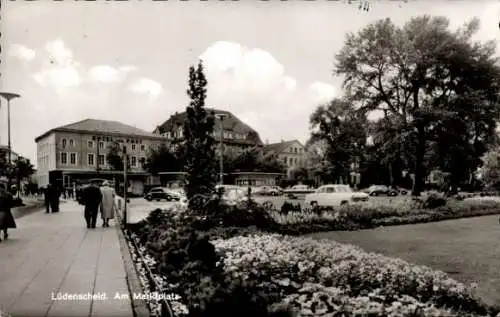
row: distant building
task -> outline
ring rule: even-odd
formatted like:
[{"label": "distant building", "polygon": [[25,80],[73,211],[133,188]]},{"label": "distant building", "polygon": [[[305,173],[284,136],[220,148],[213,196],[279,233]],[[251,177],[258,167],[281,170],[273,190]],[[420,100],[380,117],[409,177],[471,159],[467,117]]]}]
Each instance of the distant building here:
[{"label": "distant building", "polygon": [[165,142],[165,138],[119,122],[93,119],[86,119],[81,121],[55,128],[48,131],[35,139],[37,146],[37,178],[39,187],[44,187],[50,183],[62,186],[70,186],[76,181],[94,178],[105,178],[111,180],[115,177],[120,178],[123,173],[122,171],[115,171],[108,165],[106,156],[110,145],[117,141],[120,145],[126,146],[131,168],[129,176],[133,193],[141,193],[149,175],[143,168],[141,161],[146,158],[148,151],[151,147],[158,147]]},{"label": "distant building", "polygon": [[[6,145],[1,145],[0,143],[0,151],[5,153],[5,159],[8,163],[8,146]],[[17,160],[20,156],[20,155],[13,151],[11,151],[11,161],[13,162]]]},{"label": "distant building", "polygon": [[288,141],[282,141],[277,143],[267,144],[264,146],[264,150],[265,154],[272,154],[277,156],[287,168],[287,175],[290,176],[290,171],[294,169],[299,167],[304,166],[306,158],[306,150],[304,146],[297,140],[292,140]]},{"label": "distant building", "polygon": [[[252,148],[256,146],[262,146],[263,144],[258,133],[253,129],[229,111],[207,108],[207,113],[213,112],[216,116],[214,128],[214,136],[218,147],[221,138],[220,121],[217,115],[223,115],[222,122],[222,133],[223,145],[225,150],[240,152],[246,149]],[[183,133],[184,121],[186,117],[186,112],[176,113],[153,131],[154,134],[163,136],[173,144],[183,140]]]}]

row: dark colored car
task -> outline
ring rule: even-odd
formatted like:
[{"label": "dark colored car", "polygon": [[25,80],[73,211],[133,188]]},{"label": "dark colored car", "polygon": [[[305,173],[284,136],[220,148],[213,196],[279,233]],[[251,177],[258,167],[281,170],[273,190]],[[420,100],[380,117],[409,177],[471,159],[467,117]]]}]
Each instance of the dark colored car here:
[{"label": "dark colored car", "polygon": [[145,194],[144,198],[149,201],[155,200],[158,201],[162,200],[173,201],[178,201],[181,199],[181,195],[173,191],[169,190],[165,188],[157,187],[158,188],[153,188],[146,194]]},{"label": "dark colored car", "polygon": [[397,196],[400,192],[396,189],[392,189],[387,186],[383,185],[373,185],[363,191],[366,193],[370,195],[371,196]]}]

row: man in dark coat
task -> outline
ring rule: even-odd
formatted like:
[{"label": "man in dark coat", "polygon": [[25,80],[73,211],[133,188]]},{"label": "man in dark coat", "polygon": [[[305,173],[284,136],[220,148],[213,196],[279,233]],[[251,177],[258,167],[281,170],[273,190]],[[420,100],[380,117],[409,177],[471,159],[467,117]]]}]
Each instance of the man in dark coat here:
[{"label": "man in dark coat", "polygon": [[60,196],[61,196],[59,188],[56,186],[52,186],[51,192],[50,195],[50,202],[52,213],[59,212],[59,208]]},{"label": "man in dark coat", "polygon": [[83,200],[85,207],[85,219],[87,224],[87,228],[96,228],[96,224],[99,207],[102,201],[102,196],[101,192],[99,188],[96,184],[91,184],[83,190]]},{"label": "man in dark coat", "polygon": [[50,197],[52,189],[51,190],[52,186],[51,184],[48,184],[46,188],[43,189],[44,199],[46,209],[46,213],[50,213]]},{"label": "man in dark coat", "polygon": [[[3,238],[7,240],[8,234],[8,229],[17,227],[13,216],[11,212],[11,208],[13,204],[13,198],[11,194],[7,191],[7,187],[5,183],[0,183],[0,230],[3,230]],[[0,241],[2,240],[0,237]]]}]

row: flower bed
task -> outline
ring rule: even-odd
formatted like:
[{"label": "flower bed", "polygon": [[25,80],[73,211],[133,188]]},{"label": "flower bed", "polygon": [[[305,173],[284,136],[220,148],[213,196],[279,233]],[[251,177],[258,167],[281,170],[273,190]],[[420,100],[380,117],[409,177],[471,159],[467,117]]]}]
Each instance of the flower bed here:
[{"label": "flower bed", "polygon": [[395,204],[389,204],[377,203],[349,205],[334,209],[320,209],[309,211],[292,211],[285,213],[273,210],[269,211],[270,216],[280,227],[274,226],[272,231],[285,234],[296,235],[323,231],[368,229],[383,226],[423,223],[453,219],[489,215],[500,214],[500,202],[490,199],[472,199],[460,200],[450,199],[446,201],[446,205],[432,209],[428,208],[423,208],[419,202],[397,200]]},{"label": "flower bed", "polygon": [[[148,256],[147,265],[167,292],[177,294],[180,299],[170,303],[177,316],[234,316],[243,314],[248,316],[282,316],[288,310],[293,309],[301,316],[493,316],[499,311],[486,305],[474,295],[473,289],[451,279],[445,273],[434,271],[426,267],[412,265],[404,261],[366,252],[354,246],[340,244],[330,241],[318,241],[307,238],[262,233],[255,227],[242,228],[235,226],[236,218],[226,219],[222,213],[211,218],[182,212],[156,210],[144,221],[131,228],[131,237]],[[256,213],[252,211],[243,222],[247,223]],[[226,224],[233,224],[229,229]]]}]

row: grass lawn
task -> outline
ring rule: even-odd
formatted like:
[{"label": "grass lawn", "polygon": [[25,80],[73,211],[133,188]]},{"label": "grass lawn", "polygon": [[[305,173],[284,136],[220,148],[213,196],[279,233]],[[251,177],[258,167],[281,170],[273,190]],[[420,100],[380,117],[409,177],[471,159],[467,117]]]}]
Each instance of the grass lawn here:
[{"label": "grass lawn", "polygon": [[500,305],[500,225],[498,216],[479,217],[422,224],[386,227],[368,230],[345,232],[328,232],[311,234],[310,237],[331,239],[339,242],[357,245],[369,252],[375,252],[394,257],[399,257],[412,263],[429,266],[447,273],[459,281],[478,284],[478,295],[483,297],[487,303]]}]

